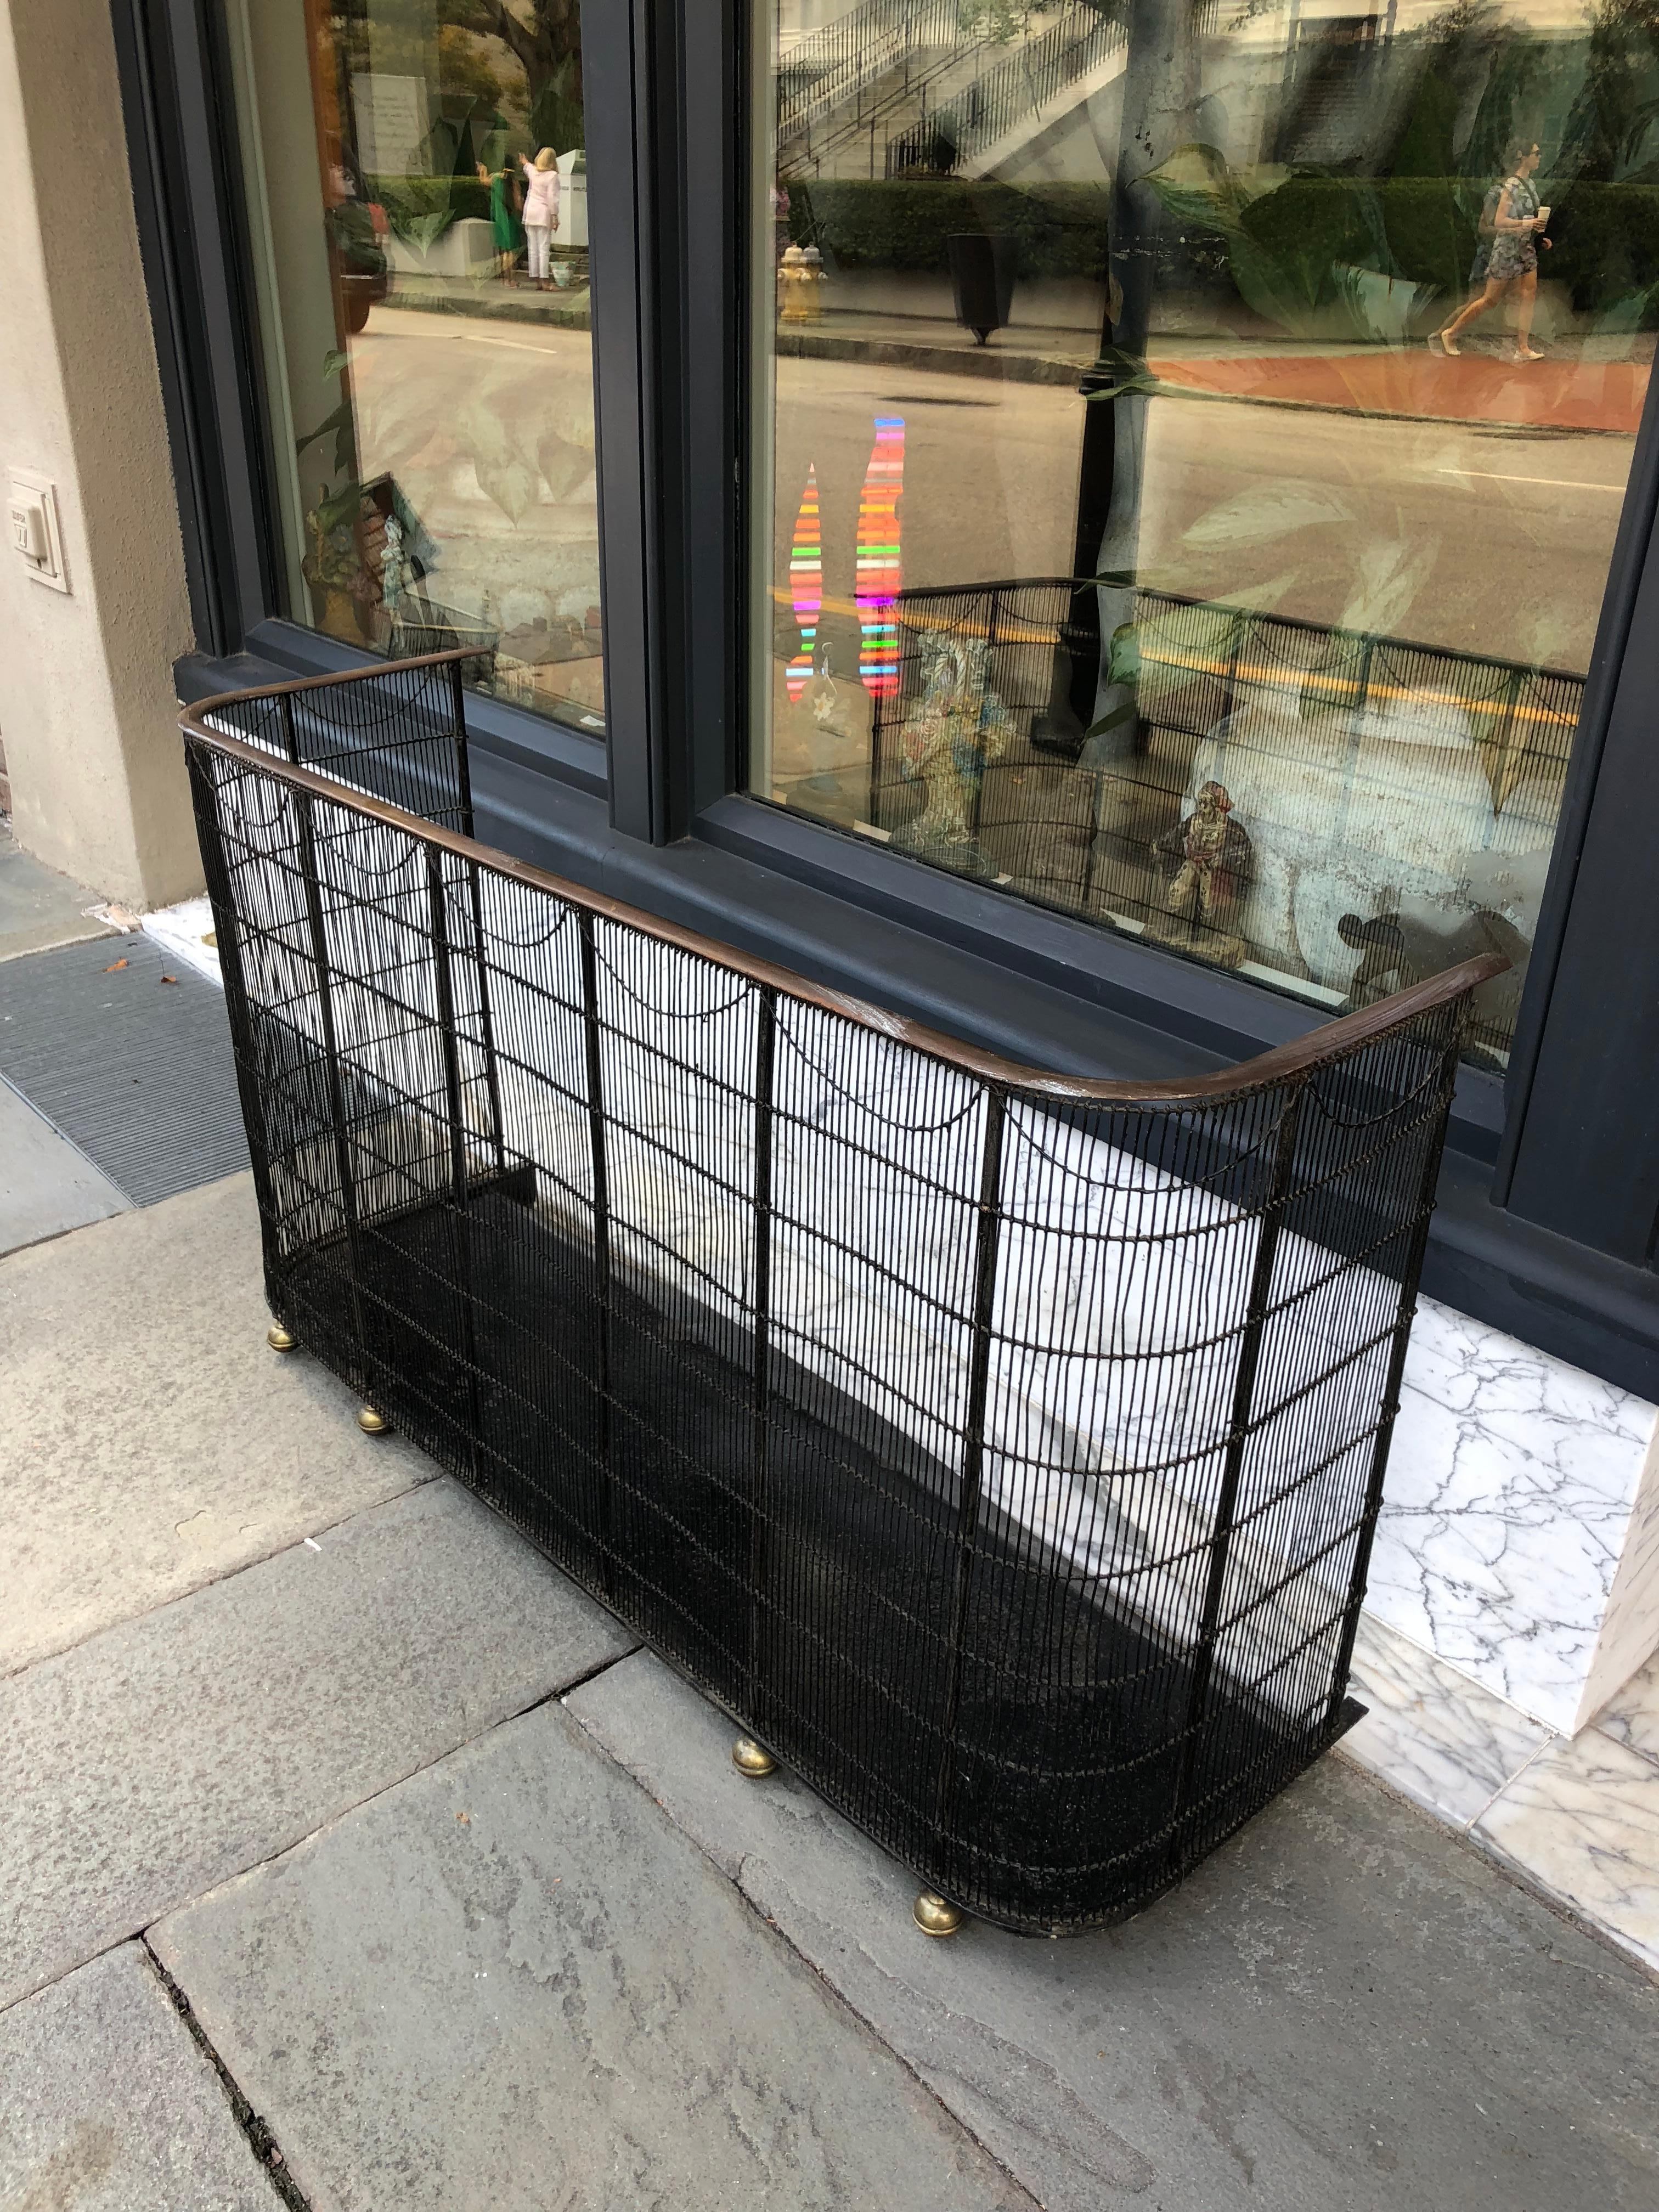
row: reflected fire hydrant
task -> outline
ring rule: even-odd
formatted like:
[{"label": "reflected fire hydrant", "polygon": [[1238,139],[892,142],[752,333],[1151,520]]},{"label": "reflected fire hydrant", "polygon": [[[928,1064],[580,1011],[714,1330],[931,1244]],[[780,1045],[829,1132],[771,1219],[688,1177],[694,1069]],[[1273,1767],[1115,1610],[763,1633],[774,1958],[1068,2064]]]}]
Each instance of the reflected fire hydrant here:
[{"label": "reflected fire hydrant", "polygon": [[822,312],[821,295],[824,277],[819,248],[792,245],[784,251],[778,273],[781,320],[787,323],[807,323],[819,320]]}]

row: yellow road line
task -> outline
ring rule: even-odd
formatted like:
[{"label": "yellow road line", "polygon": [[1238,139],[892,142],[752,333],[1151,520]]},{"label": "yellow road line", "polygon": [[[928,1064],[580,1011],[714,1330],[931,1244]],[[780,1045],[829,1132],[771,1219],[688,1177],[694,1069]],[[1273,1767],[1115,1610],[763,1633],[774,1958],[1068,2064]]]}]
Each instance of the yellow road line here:
[{"label": "yellow road line", "polygon": [[[1286,688],[1316,689],[1334,696],[1352,693],[1352,681],[1340,674],[1317,671],[1299,672],[1242,662],[1234,669],[1228,661],[1164,652],[1147,656],[1152,665],[1218,677]],[[1456,693],[1387,684],[1368,684],[1366,700],[1409,701],[1422,705],[1450,707],[1496,720],[1510,714],[1504,701],[1475,702]],[[1516,701],[1511,719],[1570,732],[1577,728],[1577,716],[1543,705]],[[1053,627],[1012,624],[997,628],[997,642],[1057,644],[1060,632]],[[939,626],[939,617],[913,616],[902,605],[892,611],[896,620],[912,629]],[[857,603],[827,598],[821,602],[823,610],[857,617],[862,611]],[[963,620],[950,625],[963,635],[989,637],[988,625]],[[793,604],[787,590],[774,586],[773,598],[781,606]]]}]

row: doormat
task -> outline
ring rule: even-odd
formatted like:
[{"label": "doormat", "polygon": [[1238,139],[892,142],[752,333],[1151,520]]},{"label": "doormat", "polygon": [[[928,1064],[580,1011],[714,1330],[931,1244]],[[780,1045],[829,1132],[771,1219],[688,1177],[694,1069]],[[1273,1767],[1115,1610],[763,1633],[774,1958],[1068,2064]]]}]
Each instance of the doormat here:
[{"label": "doormat", "polygon": [[0,1073],[134,1203],[142,1206],[246,1168],[248,1161],[223,993],[141,933],[100,939],[0,963]]}]

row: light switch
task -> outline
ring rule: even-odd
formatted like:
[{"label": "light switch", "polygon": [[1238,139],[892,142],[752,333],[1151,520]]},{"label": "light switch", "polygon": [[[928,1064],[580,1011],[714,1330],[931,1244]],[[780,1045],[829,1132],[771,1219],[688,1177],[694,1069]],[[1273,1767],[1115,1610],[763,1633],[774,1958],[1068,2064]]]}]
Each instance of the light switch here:
[{"label": "light switch", "polygon": [[26,558],[38,564],[43,563],[49,558],[49,546],[44,510],[37,498],[24,497],[13,499],[10,512],[14,545]]},{"label": "light switch", "polygon": [[70,589],[64,566],[54,488],[48,481],[22,471],[10,472],[8,502],[14,551],[24,561],[35,580],[65,592]]}]

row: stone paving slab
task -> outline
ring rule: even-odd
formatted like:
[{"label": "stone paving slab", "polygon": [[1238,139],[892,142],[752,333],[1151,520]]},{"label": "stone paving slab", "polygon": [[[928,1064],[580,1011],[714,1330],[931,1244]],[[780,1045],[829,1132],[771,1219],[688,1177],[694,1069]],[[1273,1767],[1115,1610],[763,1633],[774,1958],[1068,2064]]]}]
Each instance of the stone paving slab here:
[{"label": "stone paving slab", "polygon": [[623,1631],[505,1525],[446,1478],[216,1584],[0,1682],[0,2004],[35,1989],[239,1870],[275,1855],[333,1817],[629,1649]]},{"label": "stone paving slab", "polygon": [[507,1725],[360,1809],[286,1856],[162,1922],[150,1938],[244,2092],[270,2125],[316,2212],[1028,2212],[1030,2203],[632,1782],[554,1705]]},{"label": "stone paving slab", "polygon": [[432,1463],[398,1438],[367,1438],[356,1427],[353,1396],[309,1356],[270,1353],[252,1178],[243,1174],[0,1260],[0,1528],[5,1532],[0,1607],[0,1675],[164,1602],[432,1477]]},{"label": "stone paving slab", "polygon": [[276,2212],[277,2200],[261,2175],[219,2081],[179,2016],[143,1948],[129,1943],[90,1962],[51,1988],[0,2014],[0,2205],[8,2212]]},{"label": "stone paving slab", "polygon": [[99,895],[52,869],[18,846],[9,831],[0,825],[0,961],[64,944],[114,933],[110,925],[83,912]]},{"label": "stone paving slab", "polygon": [[1131,2203],[1150,2212],[1645,2212],[1659,2200],[1659,1996],[1647,1978],[1511,1882],[1444,1829],[1341,1763],[1323,1761],[1173,1893],[1121,1929],[1052,1944],[974,1925],[942,1944],[915,1933],[908,1917],[916,1883],[789,1777],[746,1782],[730,1765],[731,1723],[657,1661],[641,1653],[570,1693],[568,1708],[1051,2212],[1097,2212]]},{"label": "stone paving slab", "polygon": [[122,1192],[0,1077],[0,1255],[60,1235],[126,1210],[129,1203]]}]

